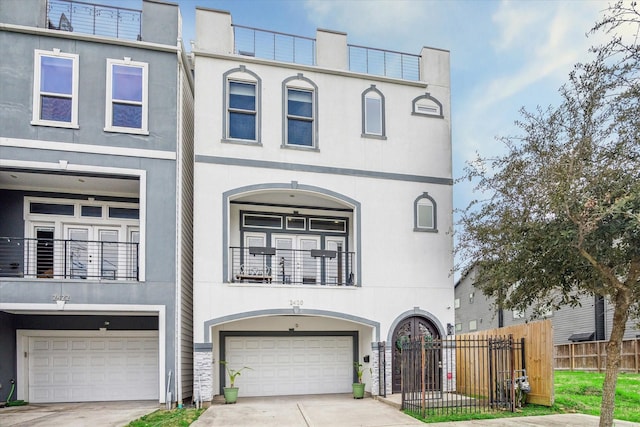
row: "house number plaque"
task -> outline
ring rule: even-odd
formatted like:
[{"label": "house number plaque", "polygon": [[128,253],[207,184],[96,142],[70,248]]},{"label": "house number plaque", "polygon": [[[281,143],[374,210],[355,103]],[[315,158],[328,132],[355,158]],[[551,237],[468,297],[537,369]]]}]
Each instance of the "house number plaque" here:
[{"label": "house number plaque", "polygon": [[292,306],[302,306],[304,304],[303,300],[289,300],[289,305]]}]

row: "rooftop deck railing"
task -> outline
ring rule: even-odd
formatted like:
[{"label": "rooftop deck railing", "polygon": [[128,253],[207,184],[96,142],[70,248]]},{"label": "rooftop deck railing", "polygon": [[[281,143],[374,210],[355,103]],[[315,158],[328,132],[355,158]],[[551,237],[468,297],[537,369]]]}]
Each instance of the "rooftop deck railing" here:
[{"label": "rooftop deck railing", "polygon": [[418,81],[420,78],[420,55],[411,54],[400,52],[366,47],[354,45],[348,45],[349,63],[349,69],[352,71],[389,77],[407,80]]},{"label": "rooftop deck railing", "polygon": [[323,250],[298,250],[255,247],[230,247],[231,273],[230,282],[300,285],[351,286],[355,286],[354,263],[354,252]]},{"label": "rooftop deck railing", "polygon": [[0,278],[63,279],[116,280],[138,280],[139,250],[139,243],[96,241],[0,237]]},{"label": "rooftop deck railing", "polygon": [[[308,65],[316,65],[316,40],[312,38],[242,26],[233,25],[235,45],[234,50],[235,54],[278,61]],[[420,79],[420,56],[406,53],[354,45],[348,45],[348,62],[350,71],[416,81]]]},{"label": "rooftop deck railing", "polygon": [[302,64],[307,65],[315,65],[316,61],[315,54],[315,39],[283,33],[263,30],[245,26],[233,25],[235,45],[234,48],[236,54],[278,61]]},{"label": "rooftop deck railing", "polygon": [[140,10],[69,0],[48,0],[47,9],[47,27],[51,29],[125,39],[132,40],[141,40],[141,28],[142,14]]}]

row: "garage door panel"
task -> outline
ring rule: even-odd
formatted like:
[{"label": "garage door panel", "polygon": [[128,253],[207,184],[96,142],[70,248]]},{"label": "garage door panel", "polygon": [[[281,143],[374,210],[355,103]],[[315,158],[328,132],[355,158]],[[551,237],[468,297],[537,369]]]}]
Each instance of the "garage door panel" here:
[{"label": "garage door panel", "polygon": [[128,336],[89,337],[75,336],[73,337],[29,337],[29,401],[34,402],[69,402],[113,400],[138,400],[158,398],[158,338]]},{"label": "garage door panel", "polygon": [[226,337],[226,358],[232,368],[237,369],[243,366],[250,366],[252,370],[243,371],[241,376],[237,381],[242,396],[290,395],[316,393],[350,393],[353,374],[352,359],[353,355],[352,344],[353,340],[351,336],[322,336],[266,337]]}]

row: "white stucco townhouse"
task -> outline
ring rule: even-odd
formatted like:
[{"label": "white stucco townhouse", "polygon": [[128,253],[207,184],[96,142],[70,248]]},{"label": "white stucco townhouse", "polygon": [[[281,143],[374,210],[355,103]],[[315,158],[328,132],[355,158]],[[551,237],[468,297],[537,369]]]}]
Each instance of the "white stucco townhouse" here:
[{"label": "white stucco townhouse", "polygon": [[[241,396],[283,395],[350,392],[354,376],[353,361],[364,363],[366,390],[373,394],[399,392],[400,368],[396,343],[401,336],[424,334],[443,338],[453,331],[452,224],[452,183],[449,51],[424,47],[418,56],[348,45],[346,33],[318,29],[313,39],[233,25],[229,12],[196,8],[196,40],[192,47],[195,75],[194,300],[194,385],[205,401],[220,393],[227,379],[220,361],[225,360],[233,367],[251,366],[238,381]],[[385,342],[384,351],[378,351],[379,342]]]}]

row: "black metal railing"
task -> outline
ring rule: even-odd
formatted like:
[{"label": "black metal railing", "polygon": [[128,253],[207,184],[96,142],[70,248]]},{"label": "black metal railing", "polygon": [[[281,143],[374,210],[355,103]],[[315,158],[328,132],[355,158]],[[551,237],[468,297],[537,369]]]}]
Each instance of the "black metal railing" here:
[{"label": "black metal railing", "polygon": [[423,336],[415,339],[408,339],[401,343],[402,353],[402,408],[424,418],[434,415],[444,415],[466,413],[478,413],[502,410],[514,411],[523,405],[530,390],[524,363],[524,339],[516,340],[511,336],[471,337],[444,339],[435,339]]},{"label": "black metal railing", "polygon": [[354,262],[354,252],[326,250],[296,250],[265,247],[230,247],[231,276],[228,281],[246,283],[268,283],[302,285],[355,286]]},{"label": "black metal railing", "polygon": [[348,45],[349,65],[350,71],[365,73],[407,80],[420,81],[420,55],[410,54],[401,52],[372,48],[354,45]]},{"label": "black metal railing", "polygon": [[101,280],[139,280],[139,243],[78,240],[72,240],[0,237],[0,277],[9,277],[39,279],[78,279]]},{"label": "black metal railing", "polygon": [[47,9],[47,28],[51,29],[132,40],[141,40],[141,30],[142,14],[140,10],[69,0],[48,0]]},{"label": "black metal railing", "polygon": [[244,26],[233,25],[234,35],[234,50],[236,54],[284,62],[295,63],[307,65],[315,65],[316,61],[315,56],[315,39],[283,33],[258,29]]}]

